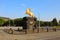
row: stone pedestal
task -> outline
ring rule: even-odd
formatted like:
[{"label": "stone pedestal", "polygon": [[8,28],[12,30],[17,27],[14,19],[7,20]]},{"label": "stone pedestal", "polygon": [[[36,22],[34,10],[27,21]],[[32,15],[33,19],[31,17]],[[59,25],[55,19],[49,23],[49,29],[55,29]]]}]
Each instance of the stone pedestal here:
[{"label": "stone pedestal", "polygon": [[33,33],[33,28],[35,24],[36,20],[35,18],[29,17],[26,17],[22,18],[26,21],[24,21],[26,26],[25,27],[27,28],[26,32],[29,33]]},{"label": "stone pedestal", "polygon": [[27,33],[33,33],[33,30],[31,30],[27,29]]}]

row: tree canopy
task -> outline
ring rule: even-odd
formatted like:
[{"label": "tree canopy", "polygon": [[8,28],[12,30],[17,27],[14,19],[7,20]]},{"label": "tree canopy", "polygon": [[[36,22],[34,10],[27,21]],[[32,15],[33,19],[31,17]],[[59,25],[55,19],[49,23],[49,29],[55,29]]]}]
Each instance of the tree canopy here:
[{"label": "tree canopy", "polygon": [[[24,22],[22,22],[26,19],[22,20],[24,19],[22,18],[10,19],[7,21],[6,21],[2,18],[0,18],[0,26],[9,26],[9,20],[10,22],[10,26],[20,26],[24,24]],[[58,23],[56,18],[55,17],[52,21],[42,21],[41,19],[41,21],[34,19],[36,22],[35,26],[36,24],[38,27],[40,23],[41,28],[43,26],[60,26],[60,20]]]}]

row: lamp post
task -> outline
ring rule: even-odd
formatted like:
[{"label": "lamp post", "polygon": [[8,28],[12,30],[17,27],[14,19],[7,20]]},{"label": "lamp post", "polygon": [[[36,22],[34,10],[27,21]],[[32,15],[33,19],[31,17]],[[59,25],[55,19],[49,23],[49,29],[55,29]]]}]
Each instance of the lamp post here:
[{"label": "lamp post", "polygon": [[39,23],[38,21],[39,24],[37,33],[38,31],[39,33],[40,25],[40,14],[38,12]]},{"label": "lamp post", "polygon": [[10,18],[9,20],[9,28],[10,26]]},{"label": "lamp post", "polygon": [[40,12],[39,14],[39,29],[40,27]]},{"label": "lamp post", "polygon": [[14,18],[13,21],[13,26],[15,26],[14,23]]}]

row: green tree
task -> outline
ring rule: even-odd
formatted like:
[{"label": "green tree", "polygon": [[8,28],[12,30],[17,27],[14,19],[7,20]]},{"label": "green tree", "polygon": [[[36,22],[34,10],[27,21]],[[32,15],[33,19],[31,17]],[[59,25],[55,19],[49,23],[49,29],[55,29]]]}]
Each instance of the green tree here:
[{"label": "green tree", "polygon": [[0,25],[1,27],[4,23],[5,22],[3,18],[0,18]]},{"label": "green tree", "polygon": [[57,19],[55,18],[52,20],[53,26],[57,26],[58,24]]},{"label": "green tree", "polygon": [[14,25],[16,26],[20,26],[22,21],[22,18],[16,18],[18,19],[14,19]]},{"label": "green tree", "polygon": [[60,19],[58,25],[59,27],[60,25]]},{"label": "green tree", "polygon": [[50,21],[49,26],[53,26],[53,23],[51,22]]},{"label": "green tree", "polygon": [[14,20],[10,19],[9,20],[4,22],[3,26],[13,26],[13,21]]}]

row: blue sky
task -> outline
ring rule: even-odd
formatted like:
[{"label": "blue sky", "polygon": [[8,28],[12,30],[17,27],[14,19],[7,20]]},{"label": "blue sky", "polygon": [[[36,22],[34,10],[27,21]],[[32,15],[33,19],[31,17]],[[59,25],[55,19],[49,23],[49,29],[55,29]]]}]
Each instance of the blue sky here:
[{"label": "blue sky", "polygon": [[32,11],[34,15],[38,18],[40,14],[40,20],[47,21],[47,20],[50,21],[54,18],[58,18],[56,19],[60,20],[60,0],[0,0],[0,16],[12,18],[13,19],[14,18],[18,18],[27,16],[25,13],[25,12],[27,8],[31,8]]}]

